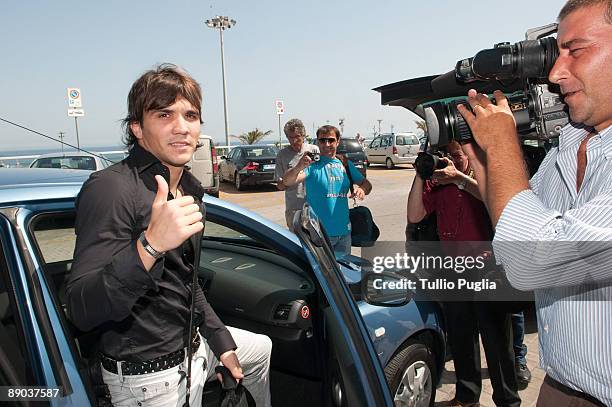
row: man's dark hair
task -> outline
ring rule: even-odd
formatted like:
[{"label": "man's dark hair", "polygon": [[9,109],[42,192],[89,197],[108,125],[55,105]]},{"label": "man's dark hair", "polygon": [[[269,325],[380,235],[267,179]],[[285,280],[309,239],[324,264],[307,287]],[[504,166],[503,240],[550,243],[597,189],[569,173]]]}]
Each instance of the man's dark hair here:
[{"label": "man's dark hair", "polygon": [[128,95],[128,114],[122,121],[124,132],[123,141],[129,149],[138,141],[130,127],[131,123],[138,122],[142,127],[144,112],[166,108],[171,105],[179,98],[184,98],[198,111],[201,121],[201,107],[202,93],[199,84],[185,71],[173,64],[164,63],[159,65],[155,68],[146,72],[134,82]]},{"label": "man's dark hair", "polygon": [[602,5],[606,7],[605,14],[604,16],[607,23],[612,24],[612,0],[568,0],[559,13],[558,17],[558,21],[560,21],[567,17],[571,13],[581,8]]},{"label": "man's dark hair", "polygon": [[317,138],[321,135],[329,135],[333,133],[336,138],[337,142],[339,140],[341,136],[340,132],[335,126],[329,125],[324,125],[319,128],[316,133]]},{"label": "man's dark hair", "polygon": [[283,131],[288,138],[291,134],[296,134],[301,136],[305,136],[306,135],[306,131],[305,127],[303,123],[300,119],[294,118],[285,123]]}]

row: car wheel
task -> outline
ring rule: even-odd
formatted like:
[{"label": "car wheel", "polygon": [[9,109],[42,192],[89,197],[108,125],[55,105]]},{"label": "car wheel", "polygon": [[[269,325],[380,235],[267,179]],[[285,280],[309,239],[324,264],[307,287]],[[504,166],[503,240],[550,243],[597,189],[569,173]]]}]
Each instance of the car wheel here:
[{"label": "car wheel", "polygon": [[392,160],[388,157],[386,160],[386,168],[388,169],[392,169],[394,168],[394,164]]},{"label": "car wheel", "polygon": [[234,178],[234,184],[236,189],[240,191],[242,191],[244,188],[244,184],[243,186],[242,181],[240,176],[237,171],[236,173],[235,171]]},{"label": "car wheel", "polygon": [[394,398],[394,405],[397,406],[425,407],[434,405],[436,389],[434,382],[436,371],[435,361],[432,353],[428,346],[420,342],[414,341],[409,341],[390,361],[385,368],[385,375]]}]

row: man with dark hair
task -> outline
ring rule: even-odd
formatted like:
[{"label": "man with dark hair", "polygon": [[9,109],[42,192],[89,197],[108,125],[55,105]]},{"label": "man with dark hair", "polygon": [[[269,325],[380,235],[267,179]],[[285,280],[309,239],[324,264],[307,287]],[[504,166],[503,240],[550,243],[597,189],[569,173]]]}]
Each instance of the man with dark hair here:
[{"label": "man with dark hair", "polygon": [[[285,173],[283,177],[284,184],[288,187],[304,182],[306,187],[306,201],[320,219],[331,241],[334,251],[341,255],[350,254],[351,248],[351,227],[349,217],[348,197],[363,200],[365,196],[371,192],[372,186],[370,182],[362,176],[350,160],[336,158],[336,151],[340,138],[340,131],[334,126],[327,125],[319,128],[316,134],[321,156],[319,161],[314,162],[308,155],[303,155],[296,165]],[[350,175],[354,184],[354,192],[350,194],[350,182],[346,171],[350,171]]]},{"label": "man with dark hair", "polygon": [[[195,255],[200,249],[204,219],[201,211],[203,191],[201,184],[184,167],[194,153],[200,134],[201,114],[201,89],[194,79],[174,65],[164,64],[142,75],[133,85],[128,97],[128,114],[124,122],[130,155],[121,162],[91,175],[78,196],[75,231],[77,235],[73,267],[67,282],[68,315],[75,326],[84,332],[98,328],[103,380],[109,389],[113,405],[182,405],[186,397],[187,346],[191,340],[193,350],[190,401],[193,406],[201,405],[203,384],[214,375],[214,368],[221,363],[250,390],[259,405],[270,406],[269,371],[271,342],[268,337],[225,326],[208,303],[199,285],[192,286]],[[195,298],[194,330],[190,329],[192,298]]]},{"label": "man with dark hair", "polygon": [[288,121],[284,127],[284,132],[289,142],[288,146],[279,151],[276,158],[275,177],[277,184],[277,189],[285,191],[285,217],[287,226],[290,231],[294,230],[292,225],[294,214],[303,207],[305,197],[304,184],[301,182],[288,188],[284,183],[283,176],[288,169],[295,167],[305,153],[319,154],[319,150],[316,146],[305,143],[306,130],[301,120],[295,118]]},{"label": "man with dark hair", "polygon": [[529,180],[521,155],[515,121],[505,97],[500,91],[495,91],[496,105],[487,96],[470,89],[467,100],[474,112],[460,106],[460,111],[473,132],[476,143],[464,146],[476,171],[479,185],[495,227],[494,249],[497,257],[503,264],[512,285],[521,290],[535,290],[541,365],[546,372],[537,406],[591,406],[612,405],[612,343],[610,337],[612,313],[612,215],[612,95],[609,88],[612,81],[612,0],[569,0],[560,12],[557,39],[560,54],[549,74],[549,81],[559,85],[572,121],[561,130],[558,146],[549,151],[536,174]]}]

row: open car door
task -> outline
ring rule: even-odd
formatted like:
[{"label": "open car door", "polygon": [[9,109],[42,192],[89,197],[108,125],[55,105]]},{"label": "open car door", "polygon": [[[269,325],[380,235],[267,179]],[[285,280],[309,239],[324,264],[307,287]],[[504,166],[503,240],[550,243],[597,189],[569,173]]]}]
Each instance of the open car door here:
[{"label": "open car door", "polygon": [[324,310],[326,343],[330,357],[334,362],[330,378],[332,406],[369,406],[373,407],[393,406],[393,399],[390,392],[381,366],[363,320],[344,280],[327,236],[314,212],[309,206],[305,205],[302,211],[298,211],[294,218],[294,229],[302,244],[305,254],[324,292],[327,302]]}]

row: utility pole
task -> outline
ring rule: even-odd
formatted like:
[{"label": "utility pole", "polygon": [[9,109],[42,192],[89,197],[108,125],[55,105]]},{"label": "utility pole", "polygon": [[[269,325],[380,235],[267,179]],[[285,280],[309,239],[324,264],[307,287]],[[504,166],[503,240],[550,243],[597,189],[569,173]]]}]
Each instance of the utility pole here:
[{"label": "utility pole", "polygon": [[80,145],[79,136],[78,123],[77,116],[74,117],[75,121],[76,136],[77,142],[77,150],[80,151]]},{"label": "utility pole", "polygon": [[380,119],[377,119],[378,125],[378,134],[381,134],[381,122],[384,120]]},{"label": "utility pole", "polygon": [[227,94],[225,72],[224,54],[223,31],[230,28],[236,24],[236,21],[226,16],[216,16],[215,18],[205,21],[206,25],[210,28],[219,29],[220,37],[221,58],[222,70],[223,91],[224,105],[225,134],[226,138],[226,143],[229,149],[230,143],[228,120],[227,99]]},{"label": "utility pole", "polygon": [[65,132],[61,131],[58,133],[60,137],[61,151],[63,157],[64,151],[64,144],[63,140]]}]

